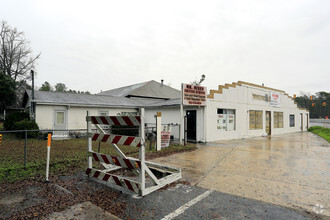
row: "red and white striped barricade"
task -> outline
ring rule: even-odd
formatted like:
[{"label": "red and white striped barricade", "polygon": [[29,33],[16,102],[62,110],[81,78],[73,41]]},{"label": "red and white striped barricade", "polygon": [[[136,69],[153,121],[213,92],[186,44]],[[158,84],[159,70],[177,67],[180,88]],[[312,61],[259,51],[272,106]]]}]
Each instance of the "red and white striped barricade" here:
[{"label": "red and white striped barricade", "polygon": [[[88,159],[88,166],[86,172],[87,176],[103,181],[111,183],[143,196],[148,194],[166,185],[182,178],[181,169],[167,166],[151,162],[145,161],[145,149],[144,114],[144,108],[140,108],[140,116],[87,116],[88,147],[87,151]],[[140,128],[140,137],[126,136],[122,135],[108,134],[102,129],[101,125],[106,125],[111,126],[115,125],[128,126],[135,126]],[[92,141],[101,143],[102,142],[109,143],[116,151],[118,155],[114,156],[99,153],[92,150]],[[117,144],[139,148],[139,159],[128,157],[121,151]],[[125,169],[133,171],[131,176],[120,175],[115,171],[119,169]],[[93,168],[92,163],[93,160],[102,164],[106,168],[102,170]],[[98,132],[92,132],[92,124],[97,128]]]}]

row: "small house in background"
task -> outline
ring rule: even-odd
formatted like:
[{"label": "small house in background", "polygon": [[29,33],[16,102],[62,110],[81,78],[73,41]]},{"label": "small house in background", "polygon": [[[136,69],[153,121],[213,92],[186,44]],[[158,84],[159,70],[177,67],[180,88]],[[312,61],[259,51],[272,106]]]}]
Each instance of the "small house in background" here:
[{"label": "small house in background", "polygon": [[[251,137],[294,132],[306,131],[309,125],[309,112],[305,109],[299,109],[292,98],[287,95],[284,91],[246,82],[239,81],[235,83],[222,85],[215,90],[210,90],[204,105],[183,105],[183,114],[186,118],[187,140],[199,142],[204,142]],[[86,118],[87,110],[90,115],[110,116],[123,115],[137,115],[139,107],[145,107],[145,120],[147,127],[155,126],[155,116],[158,112],[162,112],[162,124],[167,124],[172,127],[171,134],[175,139],[179,139],[180,127],[180,119],[181,91],[152,80],[150,81],[105,91],[95,95],[35,91],[35,119],[41,129],[86,129]],[[27,111],[31,106],[31,91],[25,91],[23,106]]]},{"label": "small house in background", "polygon": [[[95,95],[70,93],[35,91],[34,96],[35,119],[41,130],[42,129],[54,129],[58,130],[73,129],[86,129],[86,115],[88,110],[90,115],[108,116],[127,115],[137,115],[139,107],[147,106],[152,103],[169,100],[175,97],[180,97],[180,91],[155,81],[150,81],[102,92]],[[23,105],[27,111],[31,112],[31,100],[32,94],[31,90],[26,90],[23,101]]]}]

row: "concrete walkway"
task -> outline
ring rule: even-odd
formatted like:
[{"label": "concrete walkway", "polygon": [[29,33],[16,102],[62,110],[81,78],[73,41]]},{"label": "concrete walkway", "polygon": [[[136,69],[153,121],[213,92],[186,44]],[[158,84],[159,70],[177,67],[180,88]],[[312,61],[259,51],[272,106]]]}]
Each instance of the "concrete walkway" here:
[{"label": "concrete walkway", "polygon": [[188,152],[154,160],[154,161],[182,168],[183,170],[183,179],[189,181],[193,184],[204,188],[211,189],[230,194],[249,198],[298,209],[302,209],[330,216],[330,144],[316,135],[311,133],[306,132],[304,133],[295,133],[277,136],[225,141],[204,145],[200,145],[198,150],[192,152]]}]

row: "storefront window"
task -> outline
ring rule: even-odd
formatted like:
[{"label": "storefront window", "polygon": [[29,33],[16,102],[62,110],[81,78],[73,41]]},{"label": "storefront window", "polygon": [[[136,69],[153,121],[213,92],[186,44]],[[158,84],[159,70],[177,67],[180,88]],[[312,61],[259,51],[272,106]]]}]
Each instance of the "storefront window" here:
[{"label": "storefront window", "polygon": [[249,113],[249,126],[250,130],[262,129],[263,127],[263,111],[255,110],[250,110]]},{"label": "storefront window", "polygon": [[274,128],[283,128],[283,112],[274,112]]},{"label": "storefront window", "polygon": [[217,109],[217,130],[223,131],[227,131],[236,130],[235,125],[235,110],[233,109]]}]

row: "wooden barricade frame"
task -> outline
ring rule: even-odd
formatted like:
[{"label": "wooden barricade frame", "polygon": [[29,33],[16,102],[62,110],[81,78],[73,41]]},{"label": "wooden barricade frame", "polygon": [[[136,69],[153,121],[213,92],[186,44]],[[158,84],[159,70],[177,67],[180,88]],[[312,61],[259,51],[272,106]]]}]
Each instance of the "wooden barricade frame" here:
[{"label": "wooden barricade frame", "polygon": [[[88,163],[86,171],[87,175],[96,179],[117,185],[141,196],[144,196],[182,178],[181,169],[147,161],[145,161],[145,127],[144,118],[145,112],[144,108],[140,108],[140,116],[89,116],[87,111],[87,135],[88,139],[87,144],[87,157]],[[140,136],[138,137],[120,135],[108,134],[104,131],[100,125],[111,125],[139,126]],[[103,142],[109,143],[116,151],[118,155],[116,156],[103,154],[92,151],[92,141]],[[135,147],[139,147],[139,159],[128,157],[121,151],[117,144]],[[135,174],[135,179],[131,177],[123,176],[111,173],[111,172],[124,168],[130,170]],[[103,170],[93,168],[92,163],[93,160],[101,163],[104,168]],[[99,132],[92,132],[92,123]]]}]

